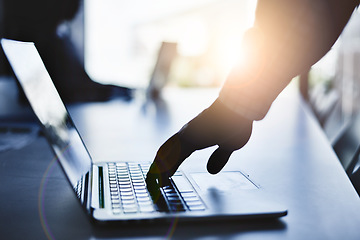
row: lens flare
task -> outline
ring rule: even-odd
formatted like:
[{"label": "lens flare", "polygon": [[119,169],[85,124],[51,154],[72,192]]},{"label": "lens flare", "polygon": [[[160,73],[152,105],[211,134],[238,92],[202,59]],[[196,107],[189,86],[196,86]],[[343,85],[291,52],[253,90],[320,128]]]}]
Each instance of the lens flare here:
[{"label": "lens flare", "polygon": [[38,207],[40,220],[42,228],[48,240],[55,240],[55,238],[49,226],[46,216],[45,212],[44,199],[44,192],[46,188],[47,184],[48,178],[52,173],[54,169],[55,164],[57,161],[57,157],[55,157],[49,164],[42,178],[39,190],[38,199]]}]

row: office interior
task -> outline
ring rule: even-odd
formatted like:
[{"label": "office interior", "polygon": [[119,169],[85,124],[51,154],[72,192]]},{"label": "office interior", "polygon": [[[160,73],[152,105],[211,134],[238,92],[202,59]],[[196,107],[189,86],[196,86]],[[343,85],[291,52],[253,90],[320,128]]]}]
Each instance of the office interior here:
[{"label": "office interior", "polygon": [[[146,1],[82,0],[74,18],[61,22],[57,29],[57,34],[71,43],[74,50],[73,55],[81,65],[92,81],[101,84],[109,84],[123,88],[127,91],[146,89],[151,78],[162,42],[177,42],[177,54],[171,65],[165,89],[177,88],[186,89],[212,88],[219,89],[224,81],[240,50],[238,45],[243,33],[252,23],[256,0],[221,0],[181,1],[176,2],[163,0]],[[360,43],[360,12],[357,10],[339,39],[328,54],[309,70],[292,81],[291,85],[299,89],[305,102],[309,106],[337,156],[340,163],[350,178],[359,167],[360,137]],[[38,127],[30,110],[23,100],[2,52],[0,58],[0,152],[15,151],[24,147],[37,137]],[[7,24],[5,16],[4,0],[0,0],[0,37],[6,37]],[[358,178],[352,181],[360,195],[360,173]],[[123,101],[133,101],[134,96],[124,98]],[[88,101],[97,101],[96,97]],[[222,15],[225,10],[227,14]]]}]

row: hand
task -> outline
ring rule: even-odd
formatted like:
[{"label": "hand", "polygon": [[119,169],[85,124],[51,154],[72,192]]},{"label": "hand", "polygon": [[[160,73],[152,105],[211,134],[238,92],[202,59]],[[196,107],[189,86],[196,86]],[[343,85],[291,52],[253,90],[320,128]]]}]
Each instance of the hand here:
[{"label": "hand", "polygon": [[188,123],[178,132],[168,139],[159,149],[147,175],[146,180],[148,187],[155,188],[167,185],[169,184],[169,179],[175,172],[182,162],[195,151],[206,148],[211,146],[218,145],[218,147],[209,158],[207,166],[207,170],[212,174],[216,174],[224,167],[233,151],[240,149],[248,142],[252,131],[252,121],[245,118],[231,110],[217,99],[210,107],[206,109]]}]

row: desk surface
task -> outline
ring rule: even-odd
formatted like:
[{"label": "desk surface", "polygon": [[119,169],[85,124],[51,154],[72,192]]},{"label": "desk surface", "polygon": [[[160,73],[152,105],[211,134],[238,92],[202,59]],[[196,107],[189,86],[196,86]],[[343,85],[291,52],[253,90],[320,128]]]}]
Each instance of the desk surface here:
[{"label": "desk surface", "polygon": [[[40,137],[23,148],[0,153],[0,236],[10,239],[127,239],[194,239],[360,239],[360,200],[320,128],[297,93],[287,89],[275,102],[265,119],[255,123],[253,134],[249,142],[244,148],[233,155],[226,169],[237,168],[250,175],[253,180],[272,193],[276,201],[288,207],[289,211],[288,215],[275,221],[228,221],[208,223],[171,223],[159,225],[149,225],[102,227],[92,225],[80,207],[70,187],[67,183],[44,138]],[[90,152],[95,160],[113,160],[122,159],[126,156],[133,156],[133,160],[151,161],[158,147],[164,141],[184,124],[215,99],[217,93],[212,90],[187,90],[183,91],[168,89],[164,95],[165,101],[156,105],[152,103],[146,104],[139,100],[128,103],[115,100],[107,103],[97,103],[74,105],[69,108],[75,122],[87,145]],[[205,168],[211,149],[196,152],[181,167],[186,168]]]}]

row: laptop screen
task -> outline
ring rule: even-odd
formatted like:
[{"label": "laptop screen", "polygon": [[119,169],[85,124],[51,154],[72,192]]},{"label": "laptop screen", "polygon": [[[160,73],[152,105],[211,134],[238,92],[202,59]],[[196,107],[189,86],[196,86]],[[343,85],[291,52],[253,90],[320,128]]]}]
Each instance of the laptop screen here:
[{"label": "laptop screen", "polygon": [[74,188],[75,188],[83,176],[91,170],[92,160],[65,107],[46,69],[34,44],[2,39],[1,44],[12,68],[34,112],[43,126],[44,131],[68,178]]}]

